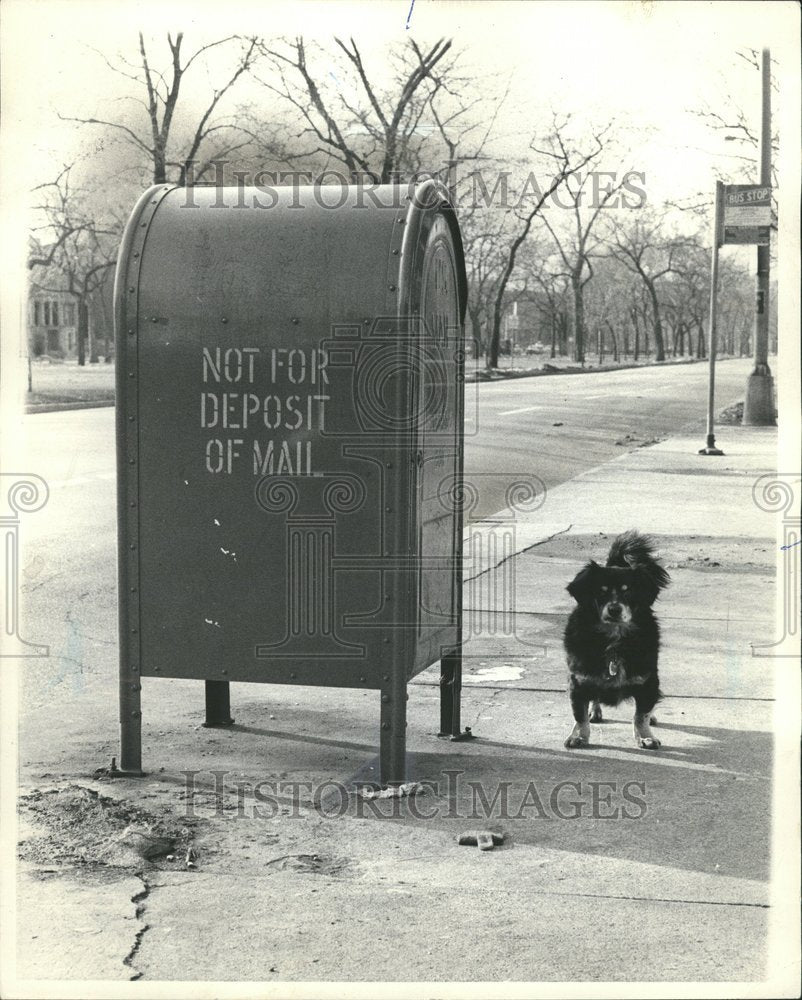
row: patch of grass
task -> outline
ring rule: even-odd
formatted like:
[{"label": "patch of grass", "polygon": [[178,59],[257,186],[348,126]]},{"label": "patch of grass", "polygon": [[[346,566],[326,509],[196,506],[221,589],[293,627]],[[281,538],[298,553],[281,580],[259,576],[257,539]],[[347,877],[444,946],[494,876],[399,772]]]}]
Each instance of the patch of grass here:
[{"label": "patch of grass", "polygon": [[115,397],[115,367],[113,363],[107,364],[103,362],[78,366],[76,362],[53,363],[34,362],[31,367],[32,391],[25,394],[26,405],[61,403],[92,402],[104,402],[113,401]]}]

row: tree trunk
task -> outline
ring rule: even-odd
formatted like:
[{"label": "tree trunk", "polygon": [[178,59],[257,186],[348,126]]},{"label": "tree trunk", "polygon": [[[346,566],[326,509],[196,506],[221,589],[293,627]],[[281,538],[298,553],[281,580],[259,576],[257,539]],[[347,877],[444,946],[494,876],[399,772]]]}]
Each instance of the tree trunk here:
[{"label": "tree trunk", "polygon": [[471,309],[470,306],[468,310],[471,323],[472,349],[472,356],[477,359],[480,356],[481,344],[481,322],[478,308]]},{"label": "tree trunk", "polygon": [[585,360],[585,334],[583,288],[578,276],[572,276],[572,285],[574,308],[574,360],[583,364]]},{"label": "tree trunk", "polygon": [[618,347],[618,343],[614,328],[609,321],[606,324],[611,336],[613,352],[613,357],[615,362],[619,362],[620,359]]},{"label": "tree trunk", "polygon": [[696,357],[703,360],[706,356],[705,342],[704,327],[702,323],[697,323],[697,340]]},{"label": "tree trunk", "polygon": [[86,362],[86,341],[88,330],[88,308],[84,298],[79,298],[77,306],[78,318],[77,330],[78,366],[85,366]]},{"label": "tree trunk", "polygon": [[97,345],[97,340],[95,334],[95,325],[92,319],[89,308],[87,306],[87,330],[89,345],[89,360],[90,364],[97,364],[99,360]]},{"label": "tree trunk", "polygon": [[655,360],[660,362],[665,360],[665,350],[663,338],[663,333],[658,300],[653,282],[647,282],[647,286],[651,300],[653,315],[653,327],[655,346]]},{"label": "tree trunk", "polygon": [[553,311],[550,318],[551,320],[551,345],[550,356],[553,360],[556,356],[557,320]]}]

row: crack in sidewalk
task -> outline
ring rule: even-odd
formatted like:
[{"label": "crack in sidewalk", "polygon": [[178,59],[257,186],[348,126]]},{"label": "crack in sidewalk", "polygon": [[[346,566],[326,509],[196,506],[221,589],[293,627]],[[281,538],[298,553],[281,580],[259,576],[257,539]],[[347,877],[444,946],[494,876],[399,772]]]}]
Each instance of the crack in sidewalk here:
[{"label": "crack in sidewalk", "polygon": [[[572,522],[566,528],[556,532],[548,537],[540,539],[507,556],[494,565],[478,572],[474,576],[468,577],[463,580],[463,584],[476,580],[487,573],[494,571],[507,562],[539,546],[547,543],[560,535],[570,532],[573,526]],[[477,524],[482,522],[476,522]]]},{"label": "crack in sidewalk", "polygon": [[626,901],[685,904],[707,906],[728,906],[767,909],[771,909],[770,904],[764,903],[741,901],[730,901],[706,899],[694,899],[659,897],[645,897],[625,895],[579,892],[562,892],[554,890],[528,890],[537,895],[545,895],[567,897],[598,899],[612,899]]},{"label": "crack in sidewalk", "polygon": [[123,964],[131,968],[133,974],[129,977],[132,982],[141,979],[143,972],[135,970],[134,963],[145,934],[150,928],[150,924],[146,922],[143,918],[146,907],[144,902],[150,894],[151,887],[145,876],[144,872],[140,871],[134,874],[142,883],[143,889],[130,897],[131,902],[135,904],[135,919],[141,922],[142,926],[136,932],[132,946],[123,960]]}]

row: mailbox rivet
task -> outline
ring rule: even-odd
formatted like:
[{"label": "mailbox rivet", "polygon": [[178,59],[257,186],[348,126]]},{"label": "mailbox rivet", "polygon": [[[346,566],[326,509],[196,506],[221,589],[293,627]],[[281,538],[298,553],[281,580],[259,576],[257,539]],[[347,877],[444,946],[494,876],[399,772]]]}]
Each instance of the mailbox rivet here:
[{"label": "mailbox rivet", "polygon": [[297,675],[296,673],[291,673],[290,676],[291,679],[296,679]]},{"label": "mailbox rivet", "polygon": [[384,681],[388,681],[390,680],[390,676],[388,675],[384,675],[383,678]]},{"label": "mailbox rivet", "polygon": [[369,325],[370,321],[369,319],[364,319],[363,322],[364,325]]},{"label": "mailbox rivet", "polygon": [[399,250],[398,249],[394,249],[392,252],[393,255],[397,255],[399,254]]},{"label": "mailbox rivet", "polygon": [[135,543],[131,543],[129,546],[129,547],[131,550],[135,550],[136,549],[136,545]]},{"label": "mailbox rivet", "polygon": [[386,601],[390,601],[392,599],[390,594],[385,594],[384,597]]},{"label": "mailbox rivet", "polygon": [[129,328],[128,330],[128,334],[131,335],[133,335],[135,331],[134,330],[133,328]]},{"label": "mailbox rivet", "polygon": [[392,512],[392,508],[390,507],[386,507],[385,510],[385,512],[390,513]]},{"label": "mailbox rivet", "polygon": [[130,458],[129,460],[129,464],[132,465],[134,465],[136,460],[134,458]]},{"label": "mailbox rivet", "polygon": [[392,468],[392,464],[391,462],[387,462],[386,464],[386,468]]},{"label": "mailbox rivet", "polygon": [[136,501],[130,501],[129,506],[133,508],[137,507],[136,506]]},{"label": "mailbox rivet", "polygon": [[396,286],[392,284],[388,286],[390,291],[394,291],[396,290]]},{"label": "mailbox rivet", "polygon": [[134,293],[135,291],[135,287],[131,286],[133,287],[129,287],[129,293]]},{"label": "mailbox rivet", "polygon": [[398,217],[396,221],[401,224],[404,224],[405,219],[402,217]]},{"label": "mailbox rivet", "polygon": [[297,317],[293,317],[291,320],[291,321],[293,325],[297,325],[299,324],[299,320]]},{"label": "mailbox rivet", "polygon": [[227,324],[228,322],[228,318],[226,317],[222,317],[221,319],[221,323],[223,324]]},{"label": "mailbox rivet", "polygon": [[385,694],[381,696],[381,702],[384,703],[390,703],[390,696]]},{"label": "mailbox rivet", "polygon": [[136,634],[137,633],[137,629],[138,628],[134,627],[130,630],[132,634]]},{"label": "mailbox rivet", "polygon": [[139,716],[141,714],[139,711],[135,710],[131,712],[131,716],[135,718]]},{"label": "mailbox rivet", "polygon": [[132,371],[128,373],[128,374],[130,378],[134,378],[135,377],[135,373]]},{"label": "mailbox rivet", "polygon": [[136,593],[137,589],[134,585],[130,588],[130,592],[132,593]]},{"label": "mailbox rivet", "polygon": [[132,684],[131,686],[131,690],[133,691],[137,691],[141,690],[141,685],[137,684]]},{"label": "mailbox rivet", "polygon": [[141,227],[144,228],[147,226],[147,221],[141,223]]},{"label": "mailbox rivet", "polygon": [[390,729],[391,728],[389,723],[384,723],[381,725],[381,729],[385,731]]},{"label": "mailbox rivet", "polygon": [[364,676],[360,677],[360,679],[361,684],[366,682],[366,678]]},{"label": "mailbox rivet", "polygon": [[158,317],[156,316],[152,316],[151,318],[151,322],[154,323],[158,323]]},{"label": "mailbox rivet", "polygon": [[160,672],[161,669],[160,666],[154,666],[154,668],[153,668],[155,672]]},{"label": "mailbox rivet", "polygon": [[227,675],[228,671],[226,669],[222,669],[221,672],[223,675]]},{"label": "mailbox rivet", "polygon": [[130,669],[134,673],[138,672],[138,666],[135,664],[131,664]]},{"label": "mailbox rivet", "polygon": [[135,421],[135,417],[133,416],[129,416],[128,419],[129,422],[133,422]]},{"label": "mailbox rivet", "polygon": [[139,257],[139,253],[140,252],[136,251],[133,254],[134,259]]}]

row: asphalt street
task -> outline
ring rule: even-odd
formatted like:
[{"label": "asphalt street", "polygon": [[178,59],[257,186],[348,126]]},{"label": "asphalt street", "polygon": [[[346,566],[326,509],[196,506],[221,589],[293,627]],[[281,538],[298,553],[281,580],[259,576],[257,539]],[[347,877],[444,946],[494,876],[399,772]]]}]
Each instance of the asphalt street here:
[{"label": "asphalt street", "polygon": [[[467,385],[466,394],[465,476],[475,485],[479,504],[469,513],[472,521],[486,517],[505,506],[505,492],[513,482],[536,476],[548,490],[633,448],[641,447],[674,434],[699,430],[701,447],[704,443],[707,400],[708,365],[700,364],[661,367],[647,367],[574,375],[537,377]],[[752,359],[720,361],[716,368],[716,411],[720,410],[743,398]]]}]

